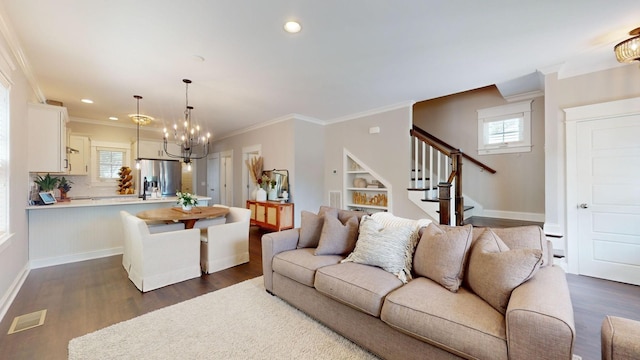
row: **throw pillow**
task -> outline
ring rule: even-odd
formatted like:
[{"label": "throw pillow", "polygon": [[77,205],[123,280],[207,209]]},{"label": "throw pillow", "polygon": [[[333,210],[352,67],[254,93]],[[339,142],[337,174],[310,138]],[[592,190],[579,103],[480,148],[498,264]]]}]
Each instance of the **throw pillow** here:
[{"label": "throw pillow", "polygon": [[414,266],[414,270],[417,275],[426,277],[440,284],[452,292],[457,292],[463,279],[464,267],[468,251],[472,241],[472,225],[467,225],[460,227],[451,227],[445,231],[432,222],[425,230],[420,240],[415,253]]},{"label": "throw pillow", "polygon": [[418,242],[420,229],[429,225],[432,221],[428,219],[422,219],[414,220],[395,216],[388,212],[378,212],[371,215],[371,217],[386,228],[390,227],[411,226],[412,230],[409,240],[405,249],[405,266],[403,270],[407,281],[412,279],[411,270],[412,269],[413,255]]},{"label": "throw pillow", "polygon": [[324,223],[324,218],[328,216],[329,217],[337,218],[337,209],[326,207],[321,209],[317,215],[307,211],[301,211],[301,224],[297,248],[313,248],[318,246],[322,228]]},{"label": "throw pillow", "polygon": [[326,206],[321,206],[320,208],[320,212],[325,211],[328,209],[333,209],[337,211],[337,216],[340,221],[344,224],[352,217],[357,217],[359,223],[363,215],[367,215],[367,213],[363,211],[351,210],[338,209]]},{"label": "throw pillow", "polygon": [[358,221],[355,217],[348,220],[346,224],[342,224],[338,218],[336,217],[325,216],[323,225],[318,245],[315,251],[315,255],[346,255],[354,249],[357,238],[358,230]]},{"label": "throw pillow", "polygon": [[506,310],[512,291],[518,286],[534,276],[542,262],[542,251],[538,249],[520,249],[510,250],[507,246],[491,229],[487,229],[478,239],[471,250],[468,269],[468,277],[469,285],[474,292],[502,314],[506,314]]},{"label": "throw pillow", "polygon": [[358,240],[354,250],[343,262],[353,262],[375,266],[379,267],[395,275],[406,284],[407,280],[404,270],[406,264],[405,259],[406,249],[409,243],[413,227],[409,225],[386,228],[370,216],[364,216],[360,224]]}]

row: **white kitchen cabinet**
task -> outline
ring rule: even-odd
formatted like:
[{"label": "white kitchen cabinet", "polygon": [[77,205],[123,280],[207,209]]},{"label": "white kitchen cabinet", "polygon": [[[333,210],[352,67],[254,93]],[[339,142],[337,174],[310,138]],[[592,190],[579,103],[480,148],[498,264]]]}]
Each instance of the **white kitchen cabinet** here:
[{"label": "white kitchen cabinet", "polygon": [[[164,146],[162,141],[140,140],[139,157],[149,159],[175,159],[175,158],[168,157],[164,151]],[[180,147],[174,143],[168,143],[167,146],[168,150],[173,154],[180,154]],[[132,152],[135,159],[137,156],[137,145],[134,141]]]},{"label": "white kitchen cabinet", "polygon": [[87,136],[71,135],[70,134],[68,143],[67,152],[69,166],[68,167],[68,175],[89,175],[90,151],[90,141]]},{"label": "white kitchen cabinet", "polygon": [[29,172],[65,173],[68,168],[68,161],[66,155],[66,123],[68,119],[67,109],[64,107],[41,104],[29,104],[27,121],[28,131],[28,166]]}]

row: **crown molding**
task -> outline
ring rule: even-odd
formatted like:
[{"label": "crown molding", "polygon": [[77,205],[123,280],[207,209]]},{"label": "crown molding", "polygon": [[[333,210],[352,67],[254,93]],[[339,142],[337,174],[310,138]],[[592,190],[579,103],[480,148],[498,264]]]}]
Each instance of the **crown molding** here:
[{"label": "crown molding", "polygon": [[320,125],[325,125],[325,122],[315,118],[293,113],[287,115],[264,122],[253,125],[239,130],[233,131],[224,135],[220,137],[214,137],[213,140],[216,141],[228,138],[252,131],[273,125],[279,123],[291,120],[300,120]]},{"label": "crown molding", "polygon": [[37,101],[44,103],[46,98],[39,86],[34,73],[25,54],[24,53],[21,45],[6,14],[4,7],[0,5],[0,32],[5,39],[15,59],[18,63],[37,98]]},{"label": "crown molding", "polygon": [[348,121],[358,119],[363,117],[375,115],[399,109],[413,106],[416,102],[411,100],[382,107],[369,110],[362,112],[349,115],[333,119],[325,122],[325,125],[328,125]]}]

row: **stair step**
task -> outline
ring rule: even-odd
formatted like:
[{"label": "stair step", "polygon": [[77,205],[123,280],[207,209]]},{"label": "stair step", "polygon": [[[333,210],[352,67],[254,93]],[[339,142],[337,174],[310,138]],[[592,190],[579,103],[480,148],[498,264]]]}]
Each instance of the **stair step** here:
[{"label": "stair step", "polygon": [[[419,188],[407,188],[408,191],[428,191],[431,189],[427,188],[423,188],[421,187]],[[435,185],[431,190],[436,190],[438,189]]]},{"label": "stair step", "polygon": [[[464,206],[463,211],[467,211],[472,209],[475,207],[471,206]],[[439,213],[439,210],[435,211],[438,213]],[[424,199],[423,201],[425,201]]]}]

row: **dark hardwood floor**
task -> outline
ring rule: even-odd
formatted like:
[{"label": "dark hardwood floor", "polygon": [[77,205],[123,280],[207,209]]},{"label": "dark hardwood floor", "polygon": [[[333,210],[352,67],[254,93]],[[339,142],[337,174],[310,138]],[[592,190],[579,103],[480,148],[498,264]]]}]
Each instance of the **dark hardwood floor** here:
[{"label": "dark hardwood floor", "polygon": [[[74,338],[163,307],[167,306],[262,275],[261,247],[260,238],[264,232],[253,226],[250,233],[250,263],[142,294],[129,280],[121,264],[121,256],[117,256],[39,269],[32,270],[8,312],[0,324],[0,359],[67,359],[67,343]],[[573,303],[577,337],[574,352],[585,360],[600,359],[600,325],[605,315],[610,314],[640,320],[640,287],[570,274],[567,275]],[[6,335],[14,317],[47,308],[47,317],[44,325],[10,335]]]}]

